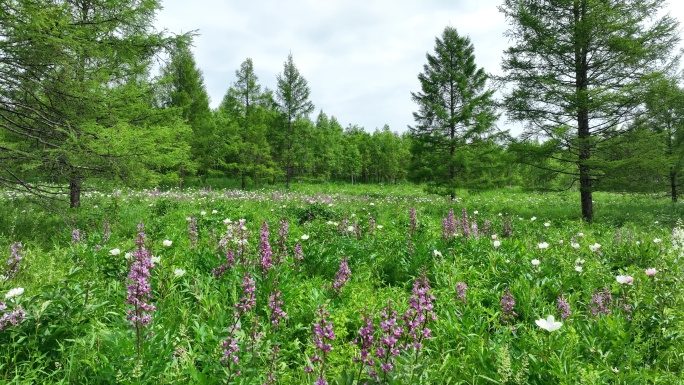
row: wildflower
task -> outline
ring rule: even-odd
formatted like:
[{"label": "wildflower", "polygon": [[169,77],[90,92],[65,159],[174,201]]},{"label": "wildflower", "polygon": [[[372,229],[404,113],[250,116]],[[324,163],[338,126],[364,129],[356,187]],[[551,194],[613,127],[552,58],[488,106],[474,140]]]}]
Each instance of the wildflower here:
[{"label": "wildflower", "polygon": [[126,252],[124,256],[124,258],[128,261],[130,261],[132,259],[133,255],[131,252]]},{"label": "wildflower", "polygon": [[3,311],[4,313],[0,318],[0,331],[4,330],[11,325],[16,327],[22,320],[26,318],[26,314],[24,310],[19,306],[18,306],[9,312],[4,312],[7,308],[6,303],[0,303],[0,311]]},{"label": "wildflower", "polygon": [[655,276],[657,272],[658,271],[654,268],[649,268],[645,270],[645,274],[648,276]]},{"label": "wildflower", "polygon": [[564,242],[563,238],[562,240],[561,238],[558,242],[560,243],[558,244],[563,244]]},{"label": "wildflower", "polygon": [[656,238],[652,241],[655,243],[661,243],[661,239],[660,238]]},{"label": "wildflower", "polygon": [[110,255],[115,256],[120,255],[121,252],[120,249],[116,248],[109,251],[109,253]]},{"label": "wildflower", "polygon": [[557,309],[561,314],[561,318],[564,320],[572,314],[567,300],[562,293],[558,298],[557,301]]},{"label": "wildflower", "polygon": [[301,239],[303,240],[307,240],[311,237],[307,234],[305,234],[301,236]]},{"label": "wildflower", "polygon": [[200,214],[201,216],[205,216],[207,214],[206,211],[201,211]]},{"label": "wildflower", "polygon": [[546,227],[550,227],[551,224],[549,222],[545,222],[544,225]]},{"label": "wildflower", "polygon": [[583,259],[578,258],[575,260],[575,264],[580,265],[585,263],[585,260]]},{"label": "wildflower", "polygon": [[515,305],[515,301],[514,297],[510,294],[510,288],[506,288],[504,295],[502,297],[500,304],[502,313],[501,317],[503,322],[508,323],[518,315],[513,310]]},{"label": "wildflower", "polygon": [[282,292],[274,287],[274,291],[270,294],[269,298],[269,302],[268,306],[271,311],[271,321],[274,327],[274,328],[278,328],[281,320],[287,319],[287,314],[282,309],[283,302],[281,298]]},{"label": "wildflower", "polygon": [[184,269],[178,268],[174,270],[174,275],[175,277],[179,277],[183,276],[186,272]]},{"label": "wildflower", "polygon": [[539,249],[543,250],[548,248],[549,244],[546,242],[541,242],[543,243],[538,243],[538,245]]},{"label": "wildflower", "polygon": [[496,248],[500,247],[501,243],[499,240],[496,240],[493,242],[493,246]]},{"label": "wildflower", "polygon": [[382,229],[383,227],[383,225],[377,225],[376,228],[378,229]]},{"label": "wildflower", "polygon": [[83,237],[81,235],[79,229],[74,229],[72,232],[72,243],[77,243],[81,241]]},{"label": "wildflower", "polygon": [[157,264],[161,262],[161,257],[159,256],[153,256],[151,257],[151,261],[153,264]]},{"label": "wildflower", "polygon": [[344,257],[341,262],[338,271],[335,276],[335,280],[330,287],[335,295],[340,295],[342,289],[346,284],[350,280],[351,272],[348,265],[348,258]]},{"label": "wildflower", "polygon": [[434,250],[433,253],[435,257],[441,257],[443,256],[441,252],[438,250]]},{"label": "wildflower", "polygon": [[348,226],[347,229],[347,231],[351,233],[354,232],[355,229],[354,226]]},{"label": "wildflower", "polygon": [[580,245],[579,244],[575,242],[571,242],[571,247],[576,249],[580,247]]},{"label": "wildflower", "polygon": [[457,299],[462,300],[465,304],[466,300],[466,296],[465,292],[467,291],[468,287],[466,283],[464,282],[457,282],[456,286],[457,294],[458,292]]},{"label": "wildflower", "polygon": [[216,214],[219,212],[216,210],[212,210],[212,214]]},{"label": "wildflower", "polygon": [[575,271],[578,272],[582,272],[583,268],[582,266],[578,265],[575,266]]},{"label": "wildflower", "polygon": [[231,223],[231,220],[228,218],[227,218],[223,220],[224,225],[227,225]]},{"label": "wildflower", "polygon": [[20,288],[14,288],[8,291],[5,296],[6,299],[9,299],[17,297],[23,294],[24,292],[24,288],[18,287]]},{"label": "wildflower", "polygon": [[610,314],[611,312],[610,308],[613,304],[612,295],[609,290],[605,289],[601,292],[597,291],[592,295],[592,300],[590,306],[590,311],[594,316],[598,316],[598,314]]},{"label": "wildflower", "polygon": [[319,308],[319,312],[320,322],[314,324],[313,335],[313,342],[315,349],[314,357],[310,360],[313,362],[320,362],[320,376],[316,379],[316,384],[319,385],[327,384],[323,377],[326,367],[326,360],[327,356],[332,349],[332,346],[329,342],[335,339],[334,329],[333,324],[325,318],[329,315],[323,308]]},{"label": "wildflower", "polygon": [[597,243],[594,244],[589,246],[589,247],[592,252],[596,252],[600,251],[601,245]]},{"label": "wildflower", "polygon": [[269,230],[267,222],[263,222],[260,231],[260,242],[259,246],[260,260],[260,265],[262,272],[266,273],[270,269],[273,267],[272,250],[268,239],[269,237]]},{"label": "wildflower", "polygon": [[581,238],[584,237],[584,233],[582,232],[580,232],[576,235]]},{"label": "wildflower", "polygon": [[143,330],[152,320],[151,313],[157,310],[155,306],[148,302],[151,298],[151,287],[149,283],[150,273],[150,269],[154,267],[154,262],[150,252],[146,249],[144,244],[146,235],[143,231],[144,226],[141,222],[138,226],[138,235],[136,241],[137,248],[134,252],[132,261],[128,276],[127,293],[126,303],[133,306],[127,310],[127,319],[136,330],[138,356],[140,356]]},{"label": "wildflower", "polygon": [[478,212],[480,211],[477,210],[473,211],[474,216],[475,215],[478,215],[480,213]]},{"label": "wildflower", "polygon": [[562,322],[556,322],[553,315],[549,315],[546,320],[544,319],[540,319],[535,321],[537,325],[541,328],[550,332],[557,330],[562,326]]},{"label": "wildflower", "polygon": [[498,235],[496,234],[492,234],[491,237],[492,240],[496,240],[498,239]]},{"label": "wildflower", "polygon": [[3,274],[0,278],[0,282],[3,282],[15,277],[19,270],[21,260],[23,259],[24,251],[21,250],[22,246],[21,242],[14,242],[10,247],[11,253],[9,258],[6,264],[6,268],[4,271],[0,270]]},{"label": "wildflower", "polygon": [[406,333],[414,339],[413,347],[419,350],[422,346],[422,339],[432,338],[431,330],[426,326],[430,320],[436,321],[437,318],[434,312],[434,307],[433,302],[436,298],[431,293],[431,289],[428,278],[423,274],[415,280],[412,292],[413,294],[410,300],[410,307],[403,317],[406,328]]},{"label": "wildflower", "polygon": [[537,266],[540,265],[540,260],[538,259],[533,259],[531,262],[533,266]]},{"label": "wildflower", "polygon": [[616,278],[617,282],[621,284],[632,284],[633,282],[633,277],[625,275],[617,275]]},{"label": "wildflower", "polygon": [[170,247],[172,245],[172,241],[170,240],[164,240],[163,242],[163,246],[168,247]]},{"label": "wildflower", "polygon": [[534,221],[537,219],[534,215],[532,218],[531,216],[531,219],[529,220]]}]

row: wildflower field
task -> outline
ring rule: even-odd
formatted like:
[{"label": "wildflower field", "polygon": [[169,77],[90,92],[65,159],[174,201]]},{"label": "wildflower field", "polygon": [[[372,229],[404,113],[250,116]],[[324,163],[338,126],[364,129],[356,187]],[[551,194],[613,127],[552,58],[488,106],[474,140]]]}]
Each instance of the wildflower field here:
[{"label": "wildflower field", "polygon": [[276,384],[684,384],[684,225],[678,222],[684,208],[663,197],[595,193],[596,221],[590,225],[579,220],[579,194],[538,194],[504,191],[460,195],[455,201],[423,193],[416,187],[328,187],[296,185],[292,191],[181,190],[88,193],[74,218],[62,218],[7,192],[0,197],[0,243],[3,259],[0,269],[0,383],[19,384]]}]

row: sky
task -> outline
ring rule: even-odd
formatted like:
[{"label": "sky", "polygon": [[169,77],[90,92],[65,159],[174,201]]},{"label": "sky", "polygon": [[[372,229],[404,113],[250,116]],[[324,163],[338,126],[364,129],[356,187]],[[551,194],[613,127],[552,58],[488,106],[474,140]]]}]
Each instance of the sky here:
[{"label": "sky", "polygon": [[[217,107],[228,89],[235,80],[235,72],[247,58],[251,58],[261,86],[276,90],[276,74],[282,73],[284,63],[290,53],[299,72],[308,82],[311,91],[310,100],[315,104],[314,120],[320,110],[330,116],[335,116],[344,127],[354,124],[370,132],[387,124],[393,132],[403,132],[414,123],[412,113],[418,108],[411,98],[411,92],[420,92],[420,86],[417,77],[426,62],[426,53],[434,53],[435,39],[449,26],[456,28],[460,36],[468,35],[474,46],[476,64],[490,74],[500,74],[501,55],[510,43],[503,35],[508,26],[504,17],[497,8],[501,0],[195,0],[162,0],[163,10],[157,14],[156,27],[172,33],[198,32],[193,49],[198,68],[202,70],[212,109]],[[668,10],[672,16],[684,21],[684,1],[672,0]],[[503,118],[497,123],[500,129],[510,129],[513,135],[520,131],[520,125],[511,125]]]}]

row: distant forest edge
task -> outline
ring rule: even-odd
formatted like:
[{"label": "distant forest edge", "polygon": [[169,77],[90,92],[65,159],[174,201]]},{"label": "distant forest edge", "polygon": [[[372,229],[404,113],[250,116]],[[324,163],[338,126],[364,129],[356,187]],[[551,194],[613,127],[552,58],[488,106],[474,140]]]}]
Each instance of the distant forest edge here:
[{"label": "distant forest edge", "polygon": [[[437,39],[418,77],[421,87],[410,95],[416,104],[413,123],[403,135],[386,126],[371,132],[356,125],[341,126],[337,118],[315,108],[305,76],[299,72],[291,53],[286,59],[275,90],[261,87],[250,57],[243,61],[218,108],[211,109],[201,70],[197,66],[191,49],[193,33],[173,35],[153,29],[153,21],[162,4],[152,0],[82,1],[21,0],[4,3],[0,15],[0,187],[31,193],[46,202],[57,197],[46,183],[69,184],[69,206],[79,208],[83,183],[96,178],[133,187],[182,185],[183,181],[237,180],[241,189],[294,181],[368,183],[419,182],[432,191],[453,197],[457,189],[484,189],[515,185],[531,189],[554,190],[579,189],[583,218],[593,220],[592,191],[658,192],[677,200],[682,182],[684,125],[684,86],[677,46],[680,39],[678,21],[668,15],[658,17],[666,2],[658,0],[585,0],[537,2],[504,0],[499,8],[510,24],[506,35],[511,45],[503,54],[501,77],[493,78],[477,66],[471,41],[449,25]],[[502,116],[526,126],[523,134],[515,139],[494,124]]]}]

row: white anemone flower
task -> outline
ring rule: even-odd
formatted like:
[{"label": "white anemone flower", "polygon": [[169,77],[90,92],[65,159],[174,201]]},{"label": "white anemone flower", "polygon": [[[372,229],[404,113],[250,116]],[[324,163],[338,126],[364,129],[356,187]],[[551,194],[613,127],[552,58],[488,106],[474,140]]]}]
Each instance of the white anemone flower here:
[{"label": "white anemone flower", "polygon": [[163,242],[163,246],[168,247],[170,247],[172,245],[172,241],[170,240],[164,240]]},{"label": "white anemone flower", "polygon": [[630,284],[630,286],[633,282],[633,277],[626,275],[619,275],[617,276],[616,277],[616,281],[621,284]]},{"label": "white anemone flower", "polygon": [[120,249],[116,248],[114,249],[113,249],[109,251],[110,255],[111,255],[115,256],[120,255],[121,252]]},{"label": "white anemone flower", "polygon": [[5,296],[6,299],[9,299],[17,297],[23,294],[24,292],[24,288],[18,287],[20,288],[14,288],[8,291]]},{"label": "white anemone flower", "polygon": [[304,240],[308,240],[310,236],[307,234],[305,234],[301,236],[301,239]]},{"label": "white anemone flower", "polygon": [[538,266],[540,264],[540,260],[538,259],[533,259],[531,262],[533,266]]},{"label": "white anemone flower", "polygon": [[549,246],[550,245],[546,242],[541,242],[543,243],[538,243],[539,250],[540,249],[547,249]]},{"label": "white anemone flower", "polygon": [[589,245],[589,249],[593,252],[598,252],[600,250],[601,246],[600,244],[596,243],[592,245]]},{"label": "white anemone flower", "polygon": [[493,240],[493,246],[496,248],[500,247],[501,243],[499,240],[495,240],[494,242]]},{"label": "white anemone flower", "polygon": [[541,328],[548,331],[548,332],[552,332],[557,330],[561,328],[562,324],[562,322],[556,322],[553,315],[549,315],[546,319],[539,319],[534,322]]},{"label": "white anemone flower", "polygon": [[180,277],[182,276],[187,272],[183,269],[178,268],[174,270],[174,276],[176,277]]}]

